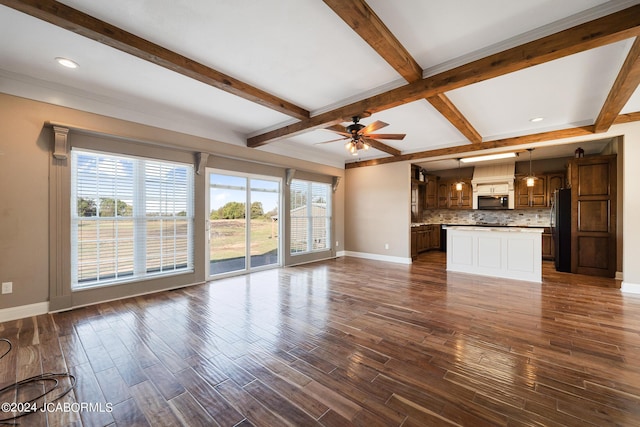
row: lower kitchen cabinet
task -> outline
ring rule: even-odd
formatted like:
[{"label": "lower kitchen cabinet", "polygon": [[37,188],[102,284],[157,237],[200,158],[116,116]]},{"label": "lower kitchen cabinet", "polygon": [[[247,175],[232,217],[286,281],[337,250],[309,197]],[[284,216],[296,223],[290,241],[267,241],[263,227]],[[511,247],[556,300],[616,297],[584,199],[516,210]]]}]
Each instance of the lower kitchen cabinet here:
[{"label": "lower kitchen cabinet", "polygon": [[440,249],[440,225],[421,225],[412,227],[411,234],[411,254],[412,258],[417,257],[419,253],[434,249]]},{"label": "lower kitchen cabinet", "polygon": [[542,260],[555,260],[555,248],[553,236],[549,228],[545,228],[542,235]]}]

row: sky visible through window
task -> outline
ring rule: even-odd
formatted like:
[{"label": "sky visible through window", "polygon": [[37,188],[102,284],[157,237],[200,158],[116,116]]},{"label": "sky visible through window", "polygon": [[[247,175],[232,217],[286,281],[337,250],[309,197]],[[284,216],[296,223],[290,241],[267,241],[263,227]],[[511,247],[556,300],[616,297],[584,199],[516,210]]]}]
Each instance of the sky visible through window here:
[{"label": "sky visible through window", "polygon": [[[237,201],[237,194],[245,194],[247,182],[245,177],[220,174],[210,174],[210,210],[217,210],[229,202]],[[276,210],[278,205],[278,197],[274,197],[279,193],[279,182],[276,180],[270,180],[251,178],[251,202],[261,202],[264,213]]]}]

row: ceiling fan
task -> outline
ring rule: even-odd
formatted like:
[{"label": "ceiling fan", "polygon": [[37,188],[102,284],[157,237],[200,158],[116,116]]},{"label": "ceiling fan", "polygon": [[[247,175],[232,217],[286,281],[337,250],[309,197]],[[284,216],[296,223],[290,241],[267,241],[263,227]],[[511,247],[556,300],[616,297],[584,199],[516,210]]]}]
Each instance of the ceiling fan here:
[{"label": "ceiling fan", "polygon": [[353,123],[346,127],[344,131],[341,130],[341,126],[336,126],[326,129],[343,136],[337,139],[318,143],[315,145],[329,143],[346,140],[345,149],[353,155],[357,155],[359,150],[363,149],[367,150],[372,147],[396,156],[401,154],[401,151],[382,143],[377,139],[390,140],[402,140],[407,134],[378,134],[373,132],[389,125],[388,124],[378,120],[366,126],[359,123],[360,118],[357,115],[352,118]]}]

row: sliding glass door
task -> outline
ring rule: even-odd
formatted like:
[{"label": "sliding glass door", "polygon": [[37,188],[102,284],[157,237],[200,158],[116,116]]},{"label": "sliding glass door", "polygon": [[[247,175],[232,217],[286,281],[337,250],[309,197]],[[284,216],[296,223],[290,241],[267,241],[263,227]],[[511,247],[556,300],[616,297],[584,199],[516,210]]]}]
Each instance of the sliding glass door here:
[{"label": "sliding glass door", "polygon": [[263,267],[280,265],[280,229],[279,218],[281,194],[281,180],[271,177],[235,174],[224,171],[207,170],[208,242],[209,276],[241,272]]}]

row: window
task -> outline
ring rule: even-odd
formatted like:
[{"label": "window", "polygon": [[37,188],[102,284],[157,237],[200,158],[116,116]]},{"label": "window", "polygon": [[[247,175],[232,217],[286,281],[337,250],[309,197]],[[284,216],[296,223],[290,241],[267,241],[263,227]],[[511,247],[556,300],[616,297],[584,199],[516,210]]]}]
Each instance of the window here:
[{"label": "window", "polygon": [[193,165],[133,157],[129,157],[72,149],[71,208],[71,241],[72,289],[133,280],[154,275],[193,271]]},{"label": "window", "polygon": [[329,184],[297,180],[293,180],[290,187],[290,215],[291,237],[290,248],[291,254],[297,254],[330,249],[331,213],[331,188]]}]

